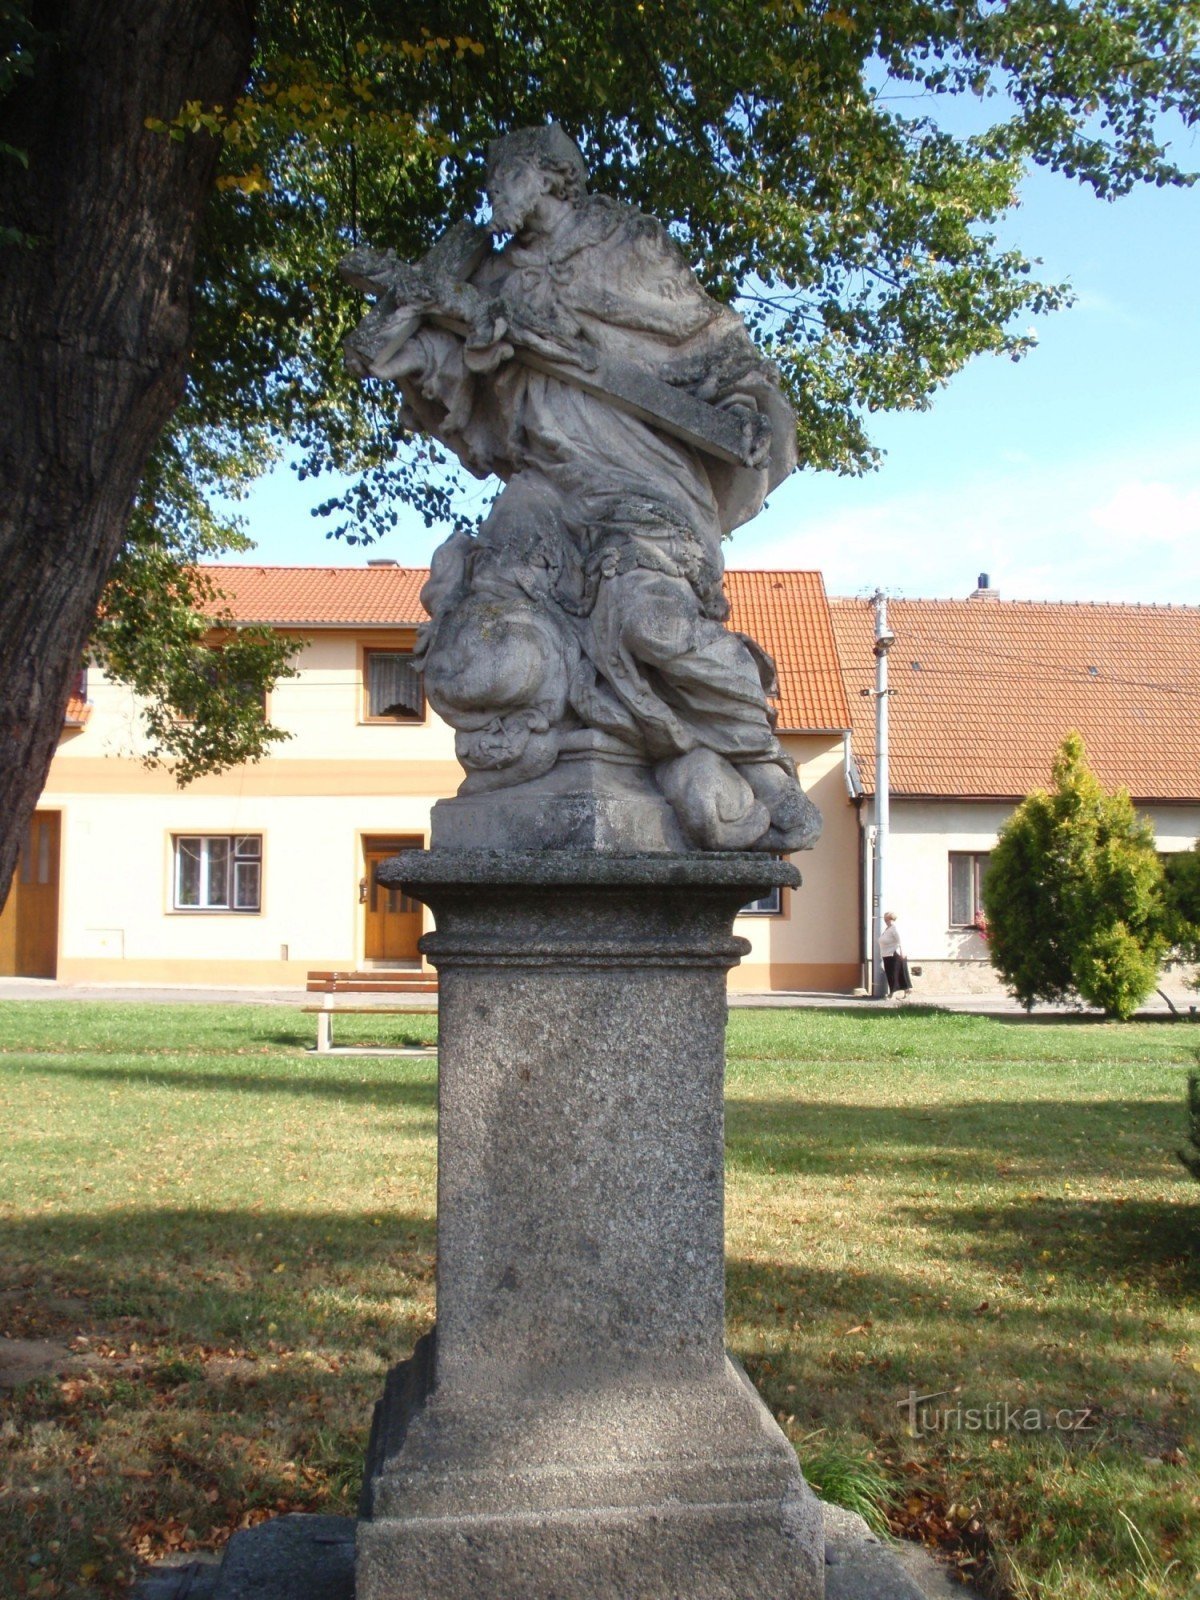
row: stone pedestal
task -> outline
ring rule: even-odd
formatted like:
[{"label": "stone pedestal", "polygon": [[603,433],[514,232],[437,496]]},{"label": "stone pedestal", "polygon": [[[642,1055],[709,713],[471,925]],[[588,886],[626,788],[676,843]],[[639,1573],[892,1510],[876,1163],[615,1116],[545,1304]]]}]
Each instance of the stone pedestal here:
[{"label": "stone pedestal", "polygon": [[635,761],[614,761],[612,754],[584,750],[563,759],[546,775],[505,790],[499,805],[495,793],[467,794],[436,802],[432,810],[432,840],[439,849],[485,848],[490,851],[541,854],[545,851],[621,855],[633,849],[639,854],[687,854],[690,846],[670,804],[665,799],[649,766]]},{"label": "stone pedestal", "polygon": [[784,1437],[724,1347],[723,1088],[726,971],[748,948],[730,932],[736,910],[777,883],[796,883],[795,869],[762,855],[604,857],[559,851],[522,855],[438,849],[395,857],[378,875],[432,906],[438,930],[423,942],[440,975],[438,1332],[391,1375],[372,1430],[356,1556],[356,1600],[473,1596],[572,1599],[821,1600],[825,1557],[820,1510]]}]

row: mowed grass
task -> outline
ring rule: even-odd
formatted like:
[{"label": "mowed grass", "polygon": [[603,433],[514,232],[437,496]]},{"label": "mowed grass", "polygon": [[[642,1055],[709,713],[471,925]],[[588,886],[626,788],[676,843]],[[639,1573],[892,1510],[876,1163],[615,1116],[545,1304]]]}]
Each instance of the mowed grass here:
[{"label": "mowed grass", "polygon": [[[1200,1192],[1172,1156],[1183,1135],[1183,1082],[1200,1037],[1189,1025],[1000,1020],[905,1011],[732,1012],[728,1080],[729,1338],[826,1494],[884,1496],[893,1526],[937,1543],[999,1593],[1049,1600],[1115,1600],[1200,1593]],[[282,1007],[0,1004],[0,1324],[19,1356],[45,1355],[53,1369],[0,1400],[0,1595],[118,1594],[144,1560],[225,1541],[232,1530],[282,1510],[353,1511],[370,1413],[385,1371],[433,1321],[437,1078],[432,1059],[312,1056],[312,1021]],[[339,1041],[431,1040],[433,1017],[354,1018],[340,1024]],[[902,1401],[911,1388],[964,1415],[958,1428],[912,1436]],[[1008,1405],[1011,1424],[969,1428],[969,1411]],[[1036,1433],[1012,1426],[1036,1410],[1052,1424]]]}]

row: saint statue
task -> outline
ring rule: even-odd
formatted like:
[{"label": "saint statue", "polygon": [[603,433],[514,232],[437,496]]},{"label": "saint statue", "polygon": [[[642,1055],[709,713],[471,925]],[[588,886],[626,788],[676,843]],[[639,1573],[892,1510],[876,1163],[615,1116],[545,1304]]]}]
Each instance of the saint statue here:
[{"label": "saint statue", "polygon": [[422,600],[431,618],[417,646],[430,705],[456,729],[456,751],[467,773],[459,796],[550,791],[567,763],[640,770],[672,808],[686,849],[791,851],[812,845],[821,823],[774,731],[775,665],[752,639],[727,629],[721,539],[758,512],[766,495],[795,465],[795,425],[773,365],[759,355],[739,315],[706,294],[663,225],[627,205],[587,192],[587,170],[577,145],[554,124],[498,137],[488,148],[489,224],[458,223],[416,265],[368,248],[349,256],[340,270],[377,302],[346,344],[351,370],[398,384],[406,423],[441,440],[476,477],[497,476],[504,485],[476,534],[452,534],[435,554]]}]

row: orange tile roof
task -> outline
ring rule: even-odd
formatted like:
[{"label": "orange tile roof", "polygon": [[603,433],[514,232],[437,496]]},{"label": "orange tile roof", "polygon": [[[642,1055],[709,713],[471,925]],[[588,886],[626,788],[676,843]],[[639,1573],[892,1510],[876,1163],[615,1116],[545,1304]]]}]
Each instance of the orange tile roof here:
[{"label": "orange tile roof", "polygon": [[[1083,734],[1093,766],[1106,787],[1126,786],[1138,800],[1200,800],[1200,608],[1107,604],[1074,604],[981,600],[889,600],[887,620],[896,637],[889,656],[890,787],[894,794],[1018,798],[1049,783],[1052,754],[1069,730]],[[875,702],[859,692],[874,685],[873,616],[870,601],[834,598],[830,610],[854,720],[852,748],[868,793],[874,790]]]},{"label": "orange tile roof", "polygon": [[819,572],[786,570],[768,571],[731,570],[726,573],[726,587],[731,606],[730,626],[755,638],[775,658],[779,681],[779,726],[781,730],[844,730],[852,726],[823,580]]},{"label": "orange tile roof", "polygon": [[81,728],[85,726],[92,713],[92,707],[87,700],[76,694],[72,694],[68,699],[64,715],[64,723],[67,728]]},{"label": "orange tile roof", "polygon": [[418,595],[428,576],[428,569],[393,566],[350,568],[305,566],[291,567],[211,564],[199,569],[210,578],[223,597],[223,603],[238,621],[300,627],[415,625],[427,619]]},{"label": "orange tile roof", "polygon": [[[732,607],[731,626],[756,638],[776,659],[779,676],[779,727],[790,730],[842,730],[850,723],[824,587],[819,573],[729,571],[726,587]],[[213,565],[204,568],[224,597],[224,604],[239,622],[262,622],[285,627],[347,627],[412,625],[426,619],[418,597],[429,571],[423,568],[385,567],[344,568]]]}]

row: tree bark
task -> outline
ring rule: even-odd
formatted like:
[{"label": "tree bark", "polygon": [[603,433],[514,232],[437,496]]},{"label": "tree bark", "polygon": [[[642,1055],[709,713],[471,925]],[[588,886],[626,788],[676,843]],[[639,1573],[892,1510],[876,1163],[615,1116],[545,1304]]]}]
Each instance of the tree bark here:
[{"label": "tree bark", "polygon": [[38,802],[62,728],[64,711],[147,458],[181,395],[187,359],[196,238],[220,143],[204,132],[177,141],[145,127],[147,117],[170,122],[188,100],[229,108],[247,78],[253,37],[254,0],[45,0],[28,8],[47,38],[37,49],[35,73],[0,104],[0,139],[28,154],[28,168],[0,155],[0,220],[30,236],[30,247],[0,246],[0,686],[0,907],[7,892],[29,817]]}]

